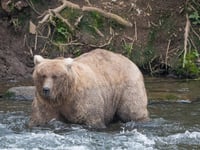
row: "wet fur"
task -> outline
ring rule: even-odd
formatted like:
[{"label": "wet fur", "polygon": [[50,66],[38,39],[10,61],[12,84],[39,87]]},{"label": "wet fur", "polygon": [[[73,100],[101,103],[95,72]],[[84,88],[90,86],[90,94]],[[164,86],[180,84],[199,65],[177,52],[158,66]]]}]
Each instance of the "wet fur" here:
[{"label": "wet fur", "polygon": [[[44,124],[54,118],[58,120],[74,123],[85,124],[90,126],[99,128],[104,127],[115,119],[117,118],[123,122],[132,121],[142,121],[148,119],[147,102],[147,97],[142,75],[136,65],[122,55],[112,53],[105,50],[98,49],[75,58],[71,63],[71,60],[67,62],[62,59],[45,59],[35,60],[36,65],[34,70],[33,77],[36,88],[36,95],[32,105],[32,110],[33,110],[30,121],[30,126]],[[43,84],[47,78],[52,82],[51,93],[49,98],[44,97],[42,93]]]}]

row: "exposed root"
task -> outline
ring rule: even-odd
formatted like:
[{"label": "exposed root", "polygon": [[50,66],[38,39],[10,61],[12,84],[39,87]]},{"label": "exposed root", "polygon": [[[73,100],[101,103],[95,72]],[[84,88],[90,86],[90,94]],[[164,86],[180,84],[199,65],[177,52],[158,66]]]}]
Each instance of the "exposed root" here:
[{"label": "exposed root", "polygon": [[[63,5],[62,3],[62,5],[58,7],[53,9],[49,9],[49,13],[46,14],[40,22],[39,20],[39,24],[41,24],[48,21],[50,17],[51,16],[52,16],[51,12],[54,12],[56,14],[60,13],[61,11],[67,7],[74,9],[81,9],[79,5],[73,3],[65,0],[62,0]],[[64,19],[63,16],[61,20],[64,22],[66,21],[62,19]]]},{"label": "exposed root", "polygon": [[168,43],[166,51],[165,62],[166,69],[167,71],[168,61],[168,55],[171,42],[171,38],[169,41],[168,39]]},{"label": "exposed root", "polygon": [[83,46],[85,44],[74,41],[71,41],[71,42],[63,44],[60,43],[58,44],[54,42],[52,42],[53,45],[60,46]]},{"label": "exposed root", "polygon": [[192,26],[190,27],[192,31],[196,36],[196,38],[197,36],[200,41],[200,35],[194,30]]},{"label": "exposed root", "polygon": [[104,35],[97,27],[93,27],[95,31],[99,36],[104,37]]},{"label": "exposed root", "polygon": [[41,15],[41,13],[37,10],[36,9],[33,4],[31,0],[29,1],[30,0],[26,0],[27,3],[37,15]]},{"label": "exposed root", "polygon": [[90,6],[91,6],[91,4],[89,0],[85,0],[86,3]]},{"label": "exposed root", "polygon": [[49,20],[50,14],[46,14],[40,22],[39,20],[39,24],[43,24],[43,23],[47,22],[48,18]]},{"label": "exposed root", "polygon": [[134,25],[135,33],[134,39],[136,42],[138,38],[137,37],[137,26],[136,21],[134,21]]},{"label": "exposed root", "polygon": [[53,11],[59,13],[60,12],[67,7],[74,9],[81,9],[79,5],[71,2],[70,1],[62,0],[61,0],[63,4],[60,6],[52,10],[55,10]]},{"label": "exposed root", "polygon": [[78,18],[75,23],[74,26],[77,27],[81,21],[81,20],[83,17],[83,15],[82,15],[79,17]]},{"label": "exposed root", "polygon": [[90,11],[95,12],[97,12],[104,16],[104,17],[112,19],[116,21],[120,24],[128,27],[132,27],[133,26],[132,23],[129,22],[125,20],[121,17],[115,14],[107,12],[101,9],[94,7],[83,6],[82,9],[82,11],[92,12]]},{"label": "exposed root", "polygon": [[112,35],[108,41],[109,42],[107,42],[103,44],[98,46],[99,45],[94,45],[90,44],[89,46],[95,48],[103,48],[111,44],[111,42],[114,37],[114,35]]},{"label": "exposed root", "polygon": [[70,29],[72,32],[74,29],[74,28],[69,22],[67,19],[62,17],[59,13],[55,12],[55,16],[63,21]]},{"label": "exposed root", "polygon": [[184,37],[184,49],[183,62],[182,67],[184,68],[185,67],[186,59],[187,52],[188,40],[190,28],[190,21],[187,13],[186,16],[186,23]]},{"label": "exposed root", "polygon": [[[133,26],[132,23],[127,21],[121,17],[115,14],[108,12],[105,11],[99,8],[93,7],[83,6],[82,8],[77,4],[75,4],[71,2],[64,0],[62,0],[62,5],[56,8],[52,9],[49,10],[49,14],[48,12],[39,23],[40,24],[41,24],[48,21],[48,20],[51,15],[50,11],[51,12],[54,12],[56,14],[60,13],[61,11],[67,7],[69,8],[76,9],[89,12],[97,12],[104,16],[104,17],[109,18],[114,20],[120,24],[128,27],[132,27]],[[64,21],[64,19],[62,18],[60,19]]]},{"label": "exposed root", "polygon": [[38,36],[38,34],[35,35],[35,39],[34,50],[38,49],[37,48]]}]

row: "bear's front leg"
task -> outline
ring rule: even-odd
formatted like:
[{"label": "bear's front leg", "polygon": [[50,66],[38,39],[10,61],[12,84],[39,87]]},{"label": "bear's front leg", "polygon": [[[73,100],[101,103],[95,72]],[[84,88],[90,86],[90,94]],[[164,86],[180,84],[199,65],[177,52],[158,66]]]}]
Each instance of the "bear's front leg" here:
[{"label": "bear's front leg", "polygon": [[103,110],[98,108],[98,109],[91,108],[88,113],[86,121],[86,125],[91,127],[94,128],[106,128],[105,122],[104,119],[104,115]]},{"label": "bear's front leg", "polygon": [[53,119],[58,119],[58,114],[53,108],[48,105],[43,103],[43,104],[41,103],[35,98],[32,104],[32,112],[29,123],[29,127],[32,127],[46,124],[47,123]]},{"label": "bear's front leg", "polygon": [[101,121],[103,120],[99,118],[93,118],[93,119],[86,121],[86,125],[92,128],[101,129],[106,128],[106,126],[104,122],[105,121]]}]

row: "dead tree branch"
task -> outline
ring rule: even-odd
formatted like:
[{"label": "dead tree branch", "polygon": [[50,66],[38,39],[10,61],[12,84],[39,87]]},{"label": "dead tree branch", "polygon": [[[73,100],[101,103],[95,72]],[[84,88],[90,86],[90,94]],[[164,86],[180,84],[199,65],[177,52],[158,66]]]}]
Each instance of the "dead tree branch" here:
[{"label": "dead tree branch", "polygon": [[82,9],[82,11],[93,12],[97,12],[104,16],[104,17],[112,19],[116,21],[120,24],[128,27],[132,27],[133,26],[132,23],[131,23],[127,21],[121,17],[115,14],[108,12],[105,11],[99,8],[93,7],[83,6]]},{"label": "dead tree branch", "polygon": [[[53,9],[49,9],[49,13],[46,14],[40,22],[39,20],[39,24],[41,24],[48,21],[51,15],[50,11],[51,12],[54,12],[56,14],[60,13],[61,11],[67,7],[74,9],[81,9],[79,5],[73,3],[65,0],[62,0],[62,5],[58,7]],[[63,19],[64,19],[62,16],[62,20],[60,17],[60,19],[64,22],[66,21],[64,20]]]},{"label": "dead tree branch", "polygon": [[190,28],[190,21],[187,13],[186,16],[186,23],[184,37],[184,49],[183,62],[182,66],[184,69],[186,61],[187,50],[188,40]]},{"label": "dead tree branch", "polygon": [[62,5],[58,7],[53,9],[49,9],[49,10],[46,14],[40,22],[39,20],[39,24],[44,24],[42,23],[47,22],[52,15],[52,13],[50,12],[52,12],[58,16],[56,17],[58,17],[64,22],[68,25],[70,25],[71,27],[72,29],[72,27],[69,23],[70,22],[66,22],[66,20],[60,15],[57,14],[61,12],[61,11],[67,7],[69,8],[76,9],[88,12],[95,12],[99,13],[103,16],[107,18],[113,19],[114,20],[120,24],[128,27],[132,27],[134,25],[131,22],[127,21],[121,17],[115,14],[108,12],[105,11],[99,8],[93,7],[83,6],[82,8],[77,4],[75,4],[71,2],[64,0],[60,0],[62,1]]}]

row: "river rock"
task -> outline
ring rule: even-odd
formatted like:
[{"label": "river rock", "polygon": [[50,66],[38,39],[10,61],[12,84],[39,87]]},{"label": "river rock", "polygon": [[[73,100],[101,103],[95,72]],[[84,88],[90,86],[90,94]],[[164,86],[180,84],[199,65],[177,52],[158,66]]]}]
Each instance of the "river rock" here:
[{"label": "river rock", "polygon": [[10,99],[19,100],[33,100],[34,98],[35,91],[35,87],[33,86],[22,86],[18,87],[13,87],[9,89],[8,88],[7,94]]}]

